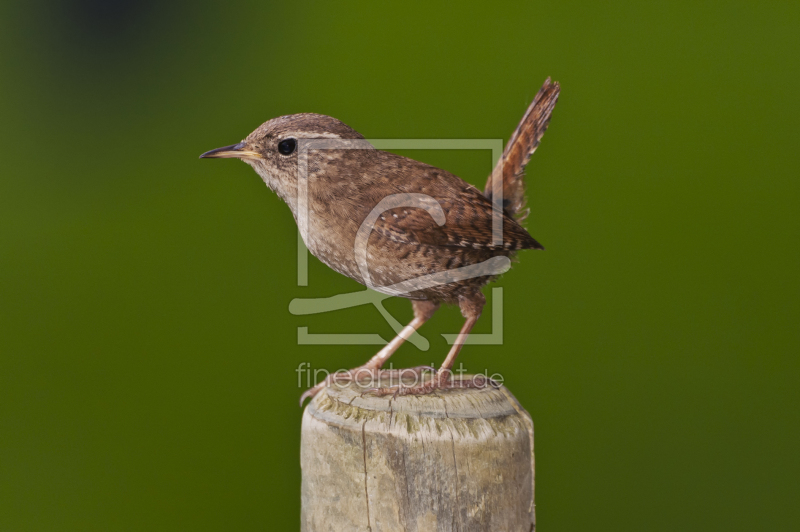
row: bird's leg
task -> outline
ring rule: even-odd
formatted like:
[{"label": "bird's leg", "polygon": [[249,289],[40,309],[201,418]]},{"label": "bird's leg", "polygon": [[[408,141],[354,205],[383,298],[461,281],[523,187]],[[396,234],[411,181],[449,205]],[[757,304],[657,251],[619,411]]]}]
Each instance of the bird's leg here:
[{"label": "bird's leg", "polygon": [[400,370],[379,371],[386,362],[403,343],[407,339],[429,319],[439,307],[439,303],[425,300],[412,300],[412,306],[414,313],[414,319],[405,327],[385,346],[367,362],[361,366],[347,371],[334,373],[328,376],[323,382],[319,383],[302,394],[300,401],[301,406],[306,398],[312,397],[325,387],[333,383],[344,383],[354,380],[358,381],[369,379],[376,381],[380,375],[388,374],[392,378],[412,375],[420,375],[425,371],[430,371],[434,369],[426,366]]},{"label": "bird's leg", "polygon": [[475,378],[464,381],[452,382],[452,367],[471,330],[481,314],[482,309],[485,303],[485,298],[479,290],[464,296],[459,296],[459,306],[466,320],[450,351],[439,369],[430,381],[414,386],[405,386],[401,383],[397,386],[370,389],[369,392],[379,395],[420,395],[429,393],[437,389],[448,388],[483,387],[490,383],[490,379],[482,378]]}]

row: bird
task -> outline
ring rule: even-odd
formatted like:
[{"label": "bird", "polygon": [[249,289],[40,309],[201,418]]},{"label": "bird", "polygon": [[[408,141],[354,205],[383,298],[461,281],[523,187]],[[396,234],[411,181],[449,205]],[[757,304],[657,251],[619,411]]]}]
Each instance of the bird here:
[{"label": "bird", "polygon": [[[239,143],[207,151],[199,158],[235,158],[246,162],[289,207],[309,251],[330,268],[380,292],[411,299],[414,319],[364,365],[334,376],[349,378],[357,374],[379,375],[390,356],[444,304],[458,305],[465,322],[440,367],[411,387],[401,383],[393,387],[369,389],[376,394],[417,395],[465,385],[453,378],[451,369],[486,301],[481,288],[510,267],[510,262],[520,250],[544,250],[520,223],[528,216],[525,194],[525,169],[545,133],[560,92],[560,84],[547,78],[524,114],[487,181],[483,191],[443,169],[373,147],[361,134],[334,117],[309,112],[276,117],[262,124]],[[303,393],[299,403],[317,394],[332,381],[330,377]]]}]

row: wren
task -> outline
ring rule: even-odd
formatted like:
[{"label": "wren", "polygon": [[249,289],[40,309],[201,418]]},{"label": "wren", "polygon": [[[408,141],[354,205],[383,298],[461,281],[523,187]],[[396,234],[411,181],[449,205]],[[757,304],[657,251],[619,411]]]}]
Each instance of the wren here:
[{"label": "wren", "polygon": [[[336,376],[344,379],[366,371],[374,377],[400,345],[432,316],[441,304],[458,304],[466,321],[440,368],[425,382],[412,386],[400,385],[394,389],[373,389],[377,394],[424,394],[440,388],[465,385],[454,381],[451,369],[463,344],[480,315],[486,300],[480,289],[508,267],[509,259],[523,249],[544,249],[520,224],[529,211],[525,209],[524,170],[545,132],[561,88],[548,78],[526,111],[487,182],[483,192],[453,174],[427,164],[374,148],[362,135],[333,117],[308,113],[283,116],[265,122],[240,143],[208,151],[200,158],[238,158],[252,166],[269,188],[287,203],[310,252],[329,267],[375,290],[411,299],[414,318],[402,331],[363,366]],[[301,403],[331,382],[330,378],[303,393]]]}]

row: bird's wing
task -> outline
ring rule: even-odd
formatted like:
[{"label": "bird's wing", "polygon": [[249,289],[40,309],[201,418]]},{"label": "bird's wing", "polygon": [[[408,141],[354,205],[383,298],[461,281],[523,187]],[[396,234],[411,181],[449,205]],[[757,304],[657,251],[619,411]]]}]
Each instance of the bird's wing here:
[{"label": "bird's wing", "polygon": [[[497,211],[502,220],[502,239],[497,243],[493,237],[492,203],[474,187],[463,182],[461,189],[457,194],[425,194],[432,201],[424,207],[396,207],[383,212],[374,225],[375,231],[394,241],[445,247],[496,250],[545,249],[534,239],[514,220],[501,211]],[[430,206],[433,200],[442,209]]]}]

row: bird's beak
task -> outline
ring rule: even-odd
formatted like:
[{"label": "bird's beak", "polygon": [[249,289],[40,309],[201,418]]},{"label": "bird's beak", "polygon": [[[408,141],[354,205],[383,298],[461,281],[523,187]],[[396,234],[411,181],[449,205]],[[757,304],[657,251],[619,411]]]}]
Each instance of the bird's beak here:
[{"label": "bird's beak", "polygon": [[240,143],[211,150],[200,155],[200,158],[227,158],[254,159],[261,158],[261,155],[257,152],[250,150],[244,149],[244,142],[240,142]]}]

